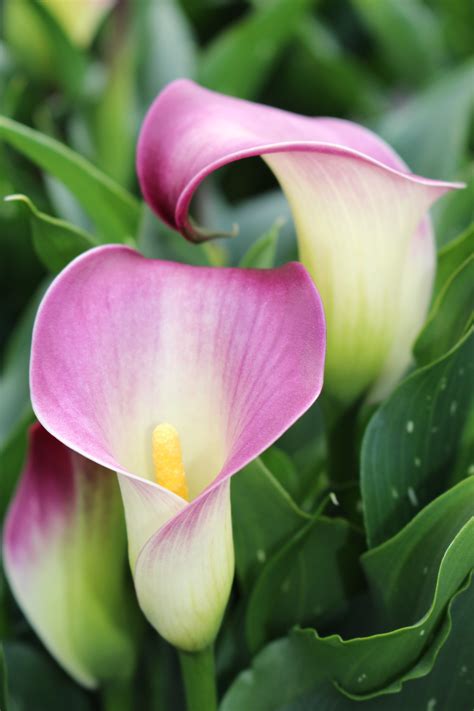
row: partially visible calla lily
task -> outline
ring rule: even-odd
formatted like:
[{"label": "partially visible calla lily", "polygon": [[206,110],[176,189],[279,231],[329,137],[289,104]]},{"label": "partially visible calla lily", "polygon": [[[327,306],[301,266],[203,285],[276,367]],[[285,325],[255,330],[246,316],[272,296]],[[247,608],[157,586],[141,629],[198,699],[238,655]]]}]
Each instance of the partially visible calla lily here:
[{"label": "partially visible calla lily", "polygon": [[411,346],[425,316],[431,293],[435,261],[434,239],[426,213],[431,204],[454,185],[414,176],[389,146],[367,129],[347,121],[328,118],[308,118],[208,91],[187,80],[178,80],[165,89],[151,107],[143,125],[139,141],[137,167],[143,196],[159,216],[190,240],[198,242],[209,237],[209,231],[201,229],[189,218],[188,211],[192,196],[203,179],[213,171],[230,162],[260,154],[278,178],[292,208],[302,260],[314,278],[323,299],[328,329],[325,388],[341,399],[349,402],[372,386],[371,398],[384,397],[410,363]]},{"label": "partially visible calla lily", "polygon": [[80,683],[91,688],[114,681],[127,679],[133,671],[135,656],[133,613],[125,584],[126,566],[126,542],[122,506],[116,477],[106,470],[69,449],[36,423],[30,431],[28,459],[19,486],[9,509],[5,525],[3,546],[5,570],[15,598],[38,635],[54,657]]},{"label": "partially visible calla lily", "polygon": [[126,246],[105,246],[77,258],[53,283],[42,302],[35,326],[32,345],[31,388],[34,410],[45,427],[67,446],[118,473],[126,514],[130,560],[139,602],[150,623],[170,642],[184,651],[202,650],[214,640],[228,598],[234,569],[230,503],[230,477],[270,445],[310,406],[321,390],[325,342],[322,306],[312,281],[301,265],[291,264],[276,270],[248,270],[201,268],[146,259]]},{"label": "partially visible calla lily", "polygon": [[[53,47],[52,37],[55,37],[54,22],[62,29],[72,44],[82,49],[88,47],[93,40],[105,16],[115,4],[115,0],[44,0],[34,3],[29,0],[4,0],[3,9],[4,30],[9,47],[33,75],[49,79],[56,74],[58,58],[61,54],[61,44]],[[50,27],[49,17],[53,18],[53,27]]]},{"label": "partially visible calla lily", "polygon": [[74,2],[70,0],[43,0],[43,3],[75,44],[82,47],[88,46],[93,39],[101,23],[105,16],[115,4],[115,0],[81,0]]}]

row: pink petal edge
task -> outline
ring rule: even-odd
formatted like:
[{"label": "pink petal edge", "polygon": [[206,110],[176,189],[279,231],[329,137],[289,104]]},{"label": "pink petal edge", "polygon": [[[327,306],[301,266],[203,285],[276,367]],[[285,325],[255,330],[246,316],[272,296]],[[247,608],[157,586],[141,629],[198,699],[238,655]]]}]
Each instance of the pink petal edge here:
[{"label": "pink petal edge", "polygon": [[146,201],[167,224],[181,232],[189,241],[201,241],[207,237],[190,221],[188,213],[192,197],[200,183],[211,173],[229,163],[247,158],[277,153],[311,153],[328,154],[362,162],[407,181],[432,188],[441,195],[446,190],[463,187],[463,183],[432,180],[411,173],[405,164],[383,140],[364,127],[342,119],[305,117],[278,109],[223,95],[201,87],[190,80],[182,79],[170,83],[157,97],[147,113],[141,129],[137,151],[137,171],[141,188]]}]

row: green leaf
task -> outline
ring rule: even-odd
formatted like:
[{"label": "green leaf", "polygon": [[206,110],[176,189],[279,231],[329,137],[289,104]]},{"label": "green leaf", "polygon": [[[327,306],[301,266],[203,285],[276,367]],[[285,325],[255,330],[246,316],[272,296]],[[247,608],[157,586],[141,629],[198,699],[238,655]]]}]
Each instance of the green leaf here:
[{"label": "green leaf", "polygon": [[262,84],[277,57],[294,34],[302,17],[315,0],[275,0],[261,4],[244,18],[219,35],[210,46],[206,48],[201,58],[198,76],[200,83],[212,89],[244,98],[252,98]]},{"label": "green leaf", "polygon": [[470,585],[453,598],[449,611],[449,636],[436,658],[434,666],[428,675],[405,684],[400,692],[363,701],[351,699],[339,692],[330,682],[323,678],[320,670],[315,667],[311,658],[300,645],[294,635],[268,645],[256,658],[251,669],[245,671],[238,676],[224,698],[220,711],[240,711],[247,708],[262,711],[399,711],[404,708],[408,711],[451,711],[471,708],[474,683],[474,670],[471,651],[474,632],[474,617],[472,613],[474,602],[474,583],[471,578]]},{"label": "green leaf", "polygon": [[50,66],[52,74],[59,82],[64,92],[73,98],[81,92],[87,67],[87,56],[71,40],[51,11],[48,6],[38,0],[27,0],[27,5],[38,23],[38,27],[44,36],[44,40],[51,55]]},{"label": "green leaf", "polygon": [[[389,606],[399,627],[368,636],[344,639],[335,634],[323,638],[314,630],[295,630],[288,639],[272,644],[257,658],[254,673],[245,672],[236,682],[221,706],[224,711],[237,710],[237,700],[242,704],[241,708],[257,708],[262,711],[287,708],[286,704],[323,682],[335,682],[344,693],[359,698],[382,694],[391,694],[401,689],[404,682],[427,675],[435,662],[437,655],[449,636],[451,625],[450,616],[456,596],[465,589],[466,580],[474,567],[474,477],[470,477],[429,505],[395,538],[364,556],[364,563],[376,594]],[[262,669],[268,673],[268,656],[273,658],[273,683],[265,687],[257,681]],[[290,667],[285,672],[277,660],[282,651]],[[416,595],[420,587],[420,600]]]},{"label": "green leaf", "polygon": [[421,81],[431,74],[441,62],[443,47],[439,24],[433,12],[422,2],[415,0],[404,2],[397,0],[351,0],[378,44],[384,61],[398,79],[411,83]]},{"label": "green leaf", "polygon": [[237,573],[243,588],[248,590],[268,558],[293,534],[308,522],[309,515],[300,510],[287,492],[259,458],[248,465],[233,478],[231,487],[232,497],[232,512]]},{"label": "green leaf", "polygon": [[[320,397],[307,411],[277,442],[279,448],[291,456],[290,464],[295,475],[288,475],[284,481],[279,474],[278,463],[274,465],[270,462],[269,467],[278,478],[300,507],[306,512],[314,513],[322,501],[330,492],[330,486],[327,468],[327,444],[326,435],[327,417],[323,418],[322,401]],[[263,462],[267,462],[266,456],[275,448],[273,447],[262,455]]]},{"label": "green leaf", "polygon": [[30,426],[34,420],[34,416],[31,408],[27,405],[23,416],[9,434],[7,441],[0,448],[0,470],[2,473],[2,485],[0,489],[0,522],[4,521],[3,520],[17,484],[26,457],[27,447],[27,433]]},{"label": "green leaf", "polygon": [[140,216],[140,207],[136,199],[81,156],[59,142],[24,125],[0,116],[0,138],[27,157],[39,167],[55,176],[74,194],[95,223],[104,240],[115,242],[124,241],[135,236]]},{"label": "green leaf", "polygon": [[69,189],[65,187],[63,183],[50,175],[46,174],[44,180],[46,191],[51,204],[53,213],[58,217],[78,227],[87,232],[91,229],[91,222],[81,206]]},{"label": "green leaf", "polygon": [[143,204],[141,220],[138,237],[138,248],[148,258],[160,259],[202,266],[209,266],[209,252],[206,244],[194,244],[185,239],[177,232],[168,227],[160,221],[156,217],[146,204]]},{"label": "green leaf", "polygon": [[277,245],[279,234],[282,224],[281,220],[277,220],[272,227],[257,240],[248,250],[243,256],[240,261],[239,266],[243,268],[251,268],[268,269],[274,267]]},{"label": "green leaf", "polygon": [[127,184],[132,176],[136,137],[135,64],[135,47],[130,36],[125,36],[110,59],[107,74],[106,84],[101,95],[100,100],[95,109],[93,120],[93,130],[97,154],[97,162],[104,171],[120,184]]},{"label": "green leaf", "polygon": [[465,187],[459,190],[455,190],[448,193],[438,202],[434,206],[432,210],[432,214],[435,230],[437,244],[442,247],[455,240],[460,233],[468,229],[474,219],[474,162],[464,169],[459,171],[458,179],[465,182]]},{"label": "green leaf", "polygon": [[435,286],[434,291],[437,296],[446,285],[448,280],[451,276],[465,261],[469,257],[474,253],[474,221],[468,229],[463,232],[459,237],[452,241],[439,252]]},{"label": "green leaf", "polygon": [[474,363],[474,330],[471,330],[457,346],[441,359],[416,371],[404,381],[374,414],[364,434],[361,457],[361,486],[367,535],[370,547],[394,534],[408,522],[420,508],[442,491],[448,479],[462,433],[472,402]]},{"label": "green leaf", "polygon": [[[295,103],[301,113],[324,115],[347,113],[354,114],[377,115],[384,106],[384,100],[376,79],[360,61],[356,55],[348,52],[334,31],[313,17],[305,17],[299,27],[288,57],[282,69],[281,82],[281,91],[289,105]],[[318,92],[308,91],[308,86],[318,86]]]},{"label": "green leaf", "polygon": [[[472,88],[474,77],[474,62],[470,61],[447,73],[421,93],[416,94],[413,98],[396,110],[389,113],[376,128],[381,134],[407,162],[412,170],[420,174],[431,178],[448,179],[456,175],[463,163],[468,143],[474,102]],[[398,3],[399,6],[407,7],[408,3]],[[393,39],[397,34],[392,31]],[[378,3],[381,7],[385,3]]]},{"label": "green leaf", "polygon": [[92,705],[90,699],[82,689],[76,685],[45,654],[28,645],[18,642],[7,642],[4,647],[8,673],[9,685],[9,699],[11,708],[18,711],[62,711],[66,708],[70,711],[91,711]]},{"label": "green leaf", "polygon": [[[367,552],[361,559],[373,594],[382,614],[384,625],[392,629],[409,625],[419,625],[433,601],[433,595],[450,599],[451,595],[446,590],[456,590],[474,565],[474,550],[466,555],[460,553],[464,545],[463,541],[469,530],[474,535],[474,477],[469,477],[430,503],[395,536]],[[440,575],[443,565],[446,569],[444,576]],[[451,562],[448,575],[448,558]]]},{"label": "green leaf", "polygon": [[251,652],[255,652],[271,639],[283,634],[295,624],[325,626],[347,611],[350,597],[362,588],[362,575],[358,562],[359,556],[363,550],[363,539],[348,522],[342,519],[331,519],[317,515],[291,538],[289,542],[271,558],[260,574],[249,598],[246,621],[247,642]]},{"label": "green leaf", "polygon": [[5,658],[4,655],[3,648],[0,644],[0,708],[3,711],[8,711],[7,700],[7,679]]},{"label": "green leaf", "polygon": [[474,252],[452,275],[436,299],[428,319],[414,346],[414,353],[418,363],[425,364],[432,362],[446,353],[459,341],[473,322],[474,290]]},{"label": "green leaf", "polygon": [[272,446],[263,453],[260,458],[264,465],[273,475],[294,500],[298,500],[301,495],[301,482],[299,474],[293,461],[287,453],[275,446]]},{"label": "green leaf", "polygon": [[31,411],[30,407],[28,378],[31,335],[38,306],[46,288],[47,284],[43,284],[37,291],[27,309],[18,323],[7,346],[4,362],[4,367],[0,380],[0,452],[7,443],[10,437],[14,433],[16,428]]},{"label": "green leaf", "polygon": [[83,252],[99,244],[93,237],[86,232],[63,220],[51,216],[38,210],[29,198],[24,195],[10,195],[4,200],[20,202],[25,205],[31,211],[31,219],[33,243],[38,256],[43,263],[51,272],[56,273],[65,267],[70,261]]},{"label": "green leaf", "polygon": [[167,83],[179,78],[194,78],[195,73],[198,62],[198,48],[193,29],[184,13],[178,0],[148,0],[142,9],[142,16],[143,30],[140,35],[143,46],[141,61],[142,67],[139,78],[143,85],[144,100],[147,104],[151,102]]},{"label": "green leaf", "polygon": [[444,34],[448,44],[453,53],[457,56],[471,56],[474,43],[474,27],[472,3],[468,0],[433,0],[433,4],[444,30]]}]

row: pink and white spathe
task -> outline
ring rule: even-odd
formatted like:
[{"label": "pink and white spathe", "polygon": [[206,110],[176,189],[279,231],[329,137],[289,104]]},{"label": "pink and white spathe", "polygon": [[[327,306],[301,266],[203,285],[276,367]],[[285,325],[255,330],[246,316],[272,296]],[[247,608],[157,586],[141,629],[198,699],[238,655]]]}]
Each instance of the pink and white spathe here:
[{"label": "pink and white spathe", "polygon": [[[234,566],[230,502],[230,477],[269,446],[311,405],[321,391],[324,362],[325,332],[321,301],[304,267],[294,263],[273,271],[201,268],[146,259],[127,247],[109,246],[90,251],[73,262],[52,284],[40,308],[33,335],[31,373],[32,402],[38,418],[55,437],[92,460],[118,473],[126,515],[130,560],[139,602],[150,623],[175,646],[188,651],[199,650],[212,642],[218,629],[230,591]],[[177,494],[169,482],[183,474],[190,501]]]},{"label": "pink and white spathe", "polygon": [[30,429],[27,462],[6,518],[3,541],[4,567],[14,596],[35,631],[57,661],[80,683],[90,688],[131,676],[135,662],[133,603],[126,586],[126,540],[122,506],[116,477],[106,470],[69,449],[53,437],[38,423]]},{"label": "pink and white spathe", "polygon": [[410,363],[412,344],[425,317],[431,293],[435,264],[435,246],[427,211],[431,204],[454,185],[414,176],[389,146],[367,129],[347,121],[330,118],[310,118],[214,93],[184,79],[170,84],[155,101],[145,119],[139,139],[137,168],[143,195],[157,214],[191,241],[201,241],[210,235],[189,219],[188,210],[194,192],[205,177],[227,163],[260,154],[279,181],[290,203],[298,236],[300,256],[320,290],[328,327],[325,388],[343,400],[350,401],[371,387],[371,399],[384,397]]}]

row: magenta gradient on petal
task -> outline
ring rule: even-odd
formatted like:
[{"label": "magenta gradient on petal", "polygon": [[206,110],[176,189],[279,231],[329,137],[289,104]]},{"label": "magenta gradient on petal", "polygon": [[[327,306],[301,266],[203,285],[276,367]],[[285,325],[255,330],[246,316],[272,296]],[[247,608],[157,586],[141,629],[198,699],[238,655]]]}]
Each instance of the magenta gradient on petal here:
[{"label": "magenta gradient on petal", "polygon": [[177,80],[169,85],[156,99],[147,113],[140,134],[137,153],[137,170],[142,191],[146,201],[162,219],[192,241],[199,241],[205,237],[189,221],[188,211],[193,193],[204,178],[215,170],[231,162],[244,158],[275,153],[308,153],[337,155],[348,161],[362,161],[369,164],[377,171],[392,173],[403,181],[408,181],[438,189],[440,195],[455,184],[430,180],[411,174],[404,163],[384,141],[362,126],[336,118],[312,118],[220,94],[203,88],[189,80]]},{"label": "magenta gradient on petal", "polygon": [[[76,260],[56,279],[43,300],[34,329],[31,368],[31,388],[34,410],[44,426],[69,447],[114,470],[151,479],[151,431],[160,421],[170,421],[179,430],[186,464],[207,485],[221,471],[221,476],[231,475],[264,450],[305,411],[321,391],[325,342],[324,320],[321,303],[311,279],[301,265],[291,264],[275,270],[212,269],[148,260],[127,247],[109,246],[93,250]],[[211,448],[215,453],[213,472],[207,472]],[[191,492],[194,498],[204,485]],[[192,461],[186,462],[187,453],[192,453]]]},{"label": "magenta gradient on petal", "polygon": [[[29,435],[28,457],[25,469],[7,516],[4,532],[4,544],[9,558],[17,560],[34,553],[35,546],[38,542],[38,535],[47,535],[49,528],[66,522],[74,506],[74,493],[75,489],[72,460],[73,453],[52,436],[37,422],[30,428]],[[25,535],[25,526],[30,530],[30,535]],[[37,534],[33,535],[34,530]]]}]

